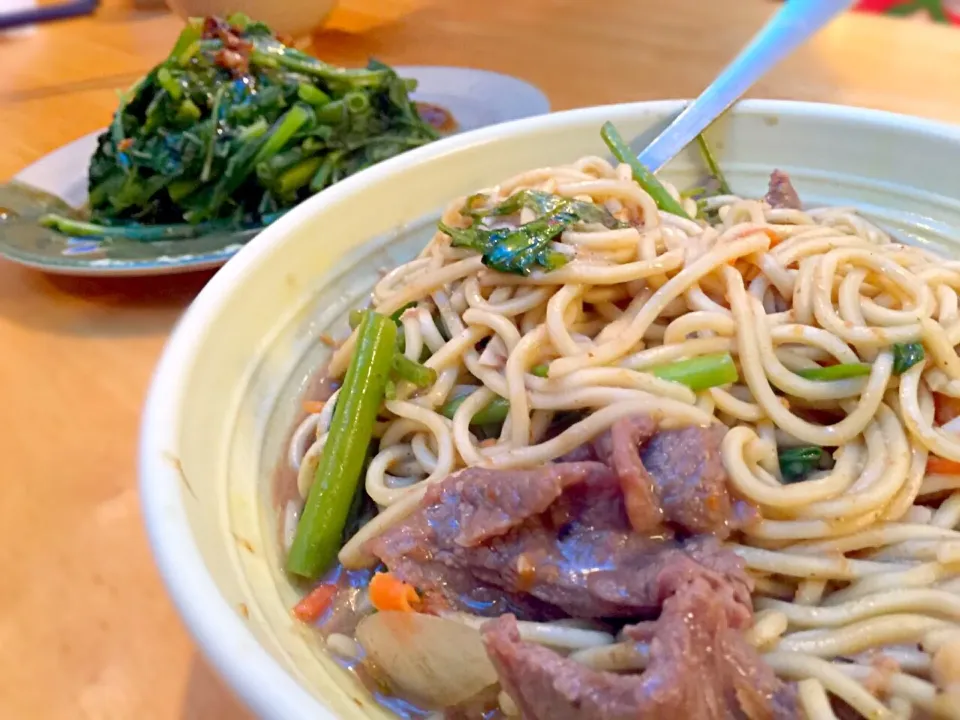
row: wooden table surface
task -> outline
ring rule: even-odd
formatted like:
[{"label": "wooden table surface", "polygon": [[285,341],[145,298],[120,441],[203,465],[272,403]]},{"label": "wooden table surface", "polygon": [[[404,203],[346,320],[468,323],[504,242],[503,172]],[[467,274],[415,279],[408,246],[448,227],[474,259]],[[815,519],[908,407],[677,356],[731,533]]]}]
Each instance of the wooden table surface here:
[{"label": "wooden table surface", "polygon": [[[166,598],[147,547],[137,504],[135,453],[140,409],[154,365],[174,321],[211,275],[207,274],[145,280],[87,280],[49,277],[0,260],[0,696],[0,719],[212,719],[249,717],[202,659]],[[777,7],[766,0],[609,0],[603,4],[575,0],[440,0],[399,22],[362,35],[326,33],[317,37],[314,49],[331,62],[357,65],[371,55],[390,63],[474,66],[521,76],[545,89],[556,110],[615,101],[694,96]],[[180,24],[163,12],[144,13],[110,2],[95,19],[64,22],[0,40],[0,179],[62,144],[108,123],[118,87],[125,87],[167,53]],[[763,81],[752,95],[847,103],[960,122],[960,29],[852,14],[841,19]]]}]

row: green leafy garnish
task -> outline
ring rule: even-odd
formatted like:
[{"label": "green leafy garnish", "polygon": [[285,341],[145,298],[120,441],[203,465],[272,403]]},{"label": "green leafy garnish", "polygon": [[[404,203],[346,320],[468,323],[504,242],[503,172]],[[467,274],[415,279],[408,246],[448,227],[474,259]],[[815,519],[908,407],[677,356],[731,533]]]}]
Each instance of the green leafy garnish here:
[{"label": "green leafy garnish", "polygon": [[821,463],[828,455],[822,448],[814,446],[802,446],[780,450],[779,456],[779,464],[782,478],[784,483],[793,483],[805,480],[811,473],[820,468]]},{"label": "green leafy garnish", "polygon": [[896,375],[899,375],[918,363],[924,360],[925,356],[925,352],[923,344],[919,342],[911,343],[898,343],[893,346],[894,361],[893,370]]},{"label": "green leafy garnish", "polygon": [[[470,196],[461,213],[474,218],[474,224],[467,228],[454,228],[442,222],[438,225],[440,230],[451,237],[452,245],[473,250],[481,254],[484,265],[501,272],[528,275],[537,267],[549,271],[560,267],[568,261],[568,256],[548,246],[565,230],[579,223],[599,223],[609,228],[622,227],[621,223],[604,208],[592,203],[574,200],[536,190],[525,190],[514,194],[495,207],[483,210],[477,208],[478,196]],[[514,215],[525,208],[532,209],[541,216],[516,228],[485,228],[478,222],[485,217],[502,217]]]}]

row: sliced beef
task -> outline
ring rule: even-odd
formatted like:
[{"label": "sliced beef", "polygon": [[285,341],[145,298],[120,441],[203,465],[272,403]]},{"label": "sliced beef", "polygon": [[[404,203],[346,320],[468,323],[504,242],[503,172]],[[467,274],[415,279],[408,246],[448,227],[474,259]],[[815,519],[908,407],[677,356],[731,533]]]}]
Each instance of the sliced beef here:
[{"label": "sliced beef", "polygon": [[638,634],[650,638],[649,666],[641,675],[623,675],[593,671],[544,647],[521,641],[514,617],[505,616],[486,624],[482,630],[488,654],[498,673],[503,689],[511,696],[526,720],[639,720],[643,718],[687,718],[701,720],[790,720],[801,717],[793,686],[782,683],[737,630],[728,625],[729,611],[724,598],[717,595],[709,583],[694,579],[665,601],[661,618],[640,628]]},{"label": "sliced beef", "polygon": [[430,489],[418,511],[368,544],[368,548],[399,578],[416,586],[437,604],[488,616],[511,612],[524,619],[544,620],[559,617],[592,618],[655,618],[662,602],[681,583],[698,577],[720,589],[731,588],[740,611],[729,618],[733,624],[749,618],[751,584],[739,559],[708,536],[681,543],[664,537],[634,533],[627,516],[620,480],[608,466],[595,462],[554,464],[530,471],[471,469],[450,477]]},{"label": "sliced beef", "polygon": [[786,209],[801,209],[802,205],[798,194],[794,188],[789,177],[786,173],[779,170],[774,170],[770,178],[768,192],[765,197],[765,201],[773,208]]},{"label": "sliced beef", "polygon": [[658,498],[666,521],[682,528],[689,533],[711,533],[721,538],[728,537],[734,515],[730,496],[727,486],[728,477],[721,460],[720,445],[727,429],[715,424],[708,427],[693,426],[677,430],[665,431],[655,434],[643,448],[641,456],[642,464],[656,481]]},{"label": "sliced beef", "polygon": [[665,525],[687,535],[709,533],[723,539],[748,518],[749,512],[731,499],[727,484],[728,477],[721,461],[720,446],[726,429],[717,424],[706,427],[691,426],[675,430],[658,431],[655,422],[647,416],[638,416],[620,420],[593,442],[590,453],[580,449],[580,456],[597,458],[610,466],[618,476],[624,495],[627,512],[633,528],[639,533],[655,533]]},{"label": "sliced beef", "polygon": [[594,443],[595,453],[612,468],[618,477],[624,497],[626,511],[632,527],[637,532],[651,534],[662,526],[664,521],[664,513],[655,482],[645,467],[638,452],[641,445],[656,435],[658,427],[654,419],[646,415],[622,419],[614,423],[609,432],[602,434]]}]

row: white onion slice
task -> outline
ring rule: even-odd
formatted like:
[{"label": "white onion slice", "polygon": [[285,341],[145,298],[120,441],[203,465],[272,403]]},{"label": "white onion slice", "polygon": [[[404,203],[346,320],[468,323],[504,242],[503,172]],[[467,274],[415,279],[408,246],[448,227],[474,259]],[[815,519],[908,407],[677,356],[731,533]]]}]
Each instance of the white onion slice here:
[{"label": "white onion slice", "polygon": [[401,612],[379,612],[362,620],[355,631],[357,639],[379,671],[383,672],[399,692],[429,707],[444,708],[466,701],[497,682],[497,675],[487,655],[479,632],[458,622],[429,615]]}]

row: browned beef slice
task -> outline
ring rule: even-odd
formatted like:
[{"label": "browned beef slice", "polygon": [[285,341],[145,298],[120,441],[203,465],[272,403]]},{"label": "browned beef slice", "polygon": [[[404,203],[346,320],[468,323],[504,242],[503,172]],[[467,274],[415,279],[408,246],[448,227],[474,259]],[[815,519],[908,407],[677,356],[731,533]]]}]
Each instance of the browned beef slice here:
[{"label": "browned beef slice", "polygon": [[701,720],[787,720],[801,717],[793,687],[780,682],[739,632],[727,625],[728,611],[709,583],[694,581],[666,600],[661,618],[653,625],[648,668],[640,675],[622,675],[593,671],[546,648],[521,641],[514,617],[505,616],[486,624],[483,629],[484,642],[504,688],[517,705],[526,720],[639,720],[643,718],[686,718]]},{"label": "browned beef slice", "polygon": [[657,433],[657,423],[648,414],[622,419],[614,423],[609,432],[602,434],[594,443],[595,453],[614,470],[618,477],[624,497],[626,511],[632,527],[637,532],[651,534],[664,524],[664,513],[655,483],[642,462],[638,451],[639,447]]},{"label": "browned beef slice", "polygon": [[666,522],[679,526],[689,533],[711,533],[723,539],[729,535],[734,511],[727,485],[728,477],[721,460],[720,445],[726,431],[725,427],[715,424],[708,427],[691,426],[682,429],[659,432],[644,446],[641,455],[642,463],[656,482],[660,503]]},{"label": "browned beef slice", "polygon": [[740,523],[742,512],[735,510],[727,486],[727,475],[721,461],[720,444],[726,431],[724,427],[715,424],[708,427],[691,426],[676,430],[657,431],[654,421],[646,415],[618,420],[609,431],[596,439],[593,444],[594,455],[611,466],[617,474],[625,495],[627,511],[633,527],[637,532],[652,533],[665,523],[674,526],[686,534],[713,534],[723,540]]},{"label": "browned beef slice", "polygon": [[395,575],[430,595],[441,594],[448,606],[488,616],[512,612],[525,619],[546,619],[566,616],[582,618],[638,618],[655,616],[662,602],[681,578],[700,576],[718,578],[737,588],[743,607],[749,607],[750,582],[739,559],[721,548],[714,538],[702,538],[684,544],[632,532],[627,518],[619,481],[608,467],[599,463],[565,463],[527,471],[471,469],[444,480],[429,491],[419,511],[368,544],[369,550],[383,561]]},{"label": "browned beef slice", "polygon": [[801,209],[802,205],[800,199],[787,174],[779,170],[774,170],[770,177],[768,193],[765,197],[766,202],[774,208],[789,209]]}]

